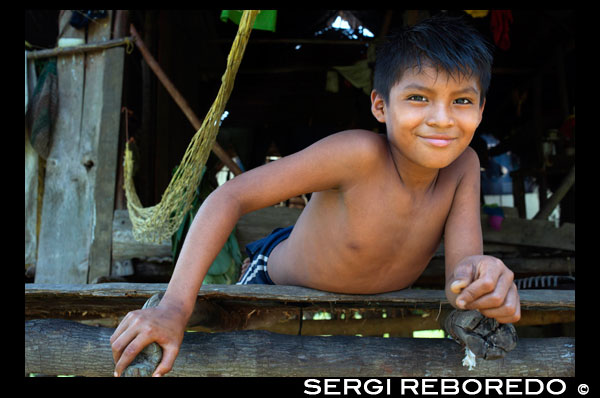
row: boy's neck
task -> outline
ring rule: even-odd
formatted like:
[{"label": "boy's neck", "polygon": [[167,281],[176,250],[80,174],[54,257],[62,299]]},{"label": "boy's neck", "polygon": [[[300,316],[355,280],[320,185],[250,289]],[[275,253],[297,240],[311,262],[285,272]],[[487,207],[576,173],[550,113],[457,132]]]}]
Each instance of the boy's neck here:
[{"label": "boy's neck", "polygon": [[416,194],[420,193],[424,193],[430,190],[436,183],[439,173],[439,169],[426,168],[413,163],[407,159],[388,142],[388,146],[393,163],[400,182],[404,188]]}]

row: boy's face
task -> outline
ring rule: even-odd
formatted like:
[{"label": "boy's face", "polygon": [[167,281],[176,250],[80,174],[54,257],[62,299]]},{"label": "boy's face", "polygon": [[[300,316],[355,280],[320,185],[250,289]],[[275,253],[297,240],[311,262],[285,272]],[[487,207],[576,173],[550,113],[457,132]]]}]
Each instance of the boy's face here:
[{"label": "boy's face", "polygon": [[442,71],[438,72],[432,67],[424,67],[420,71],[415,68],[407,70],[399,82],[391,88],[388,104],[374,90],[371,95],[372,111],[377,120],[386,124],[388,139],[404,158],[426,168],[442,168],[447,166],[460,156],[469,144],[477,127],[481,120],[484,106],[480,102],[480,89],[476,77],[452,76]]}]

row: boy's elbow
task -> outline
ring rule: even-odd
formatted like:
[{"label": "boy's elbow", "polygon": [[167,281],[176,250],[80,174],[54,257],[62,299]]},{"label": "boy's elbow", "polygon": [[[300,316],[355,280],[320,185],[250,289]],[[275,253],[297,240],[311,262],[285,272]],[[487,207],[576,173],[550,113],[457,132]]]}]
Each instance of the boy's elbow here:
[{"label": "boy's elbow", "polygon": [[225,207],[227,212],[234,215],[239,218],[243,215],[243,207],[241,199],[240,201],[241,196],[237,194],[226,182],[213,191],[206,199],[206,201],[210,201],[221,207]]}]

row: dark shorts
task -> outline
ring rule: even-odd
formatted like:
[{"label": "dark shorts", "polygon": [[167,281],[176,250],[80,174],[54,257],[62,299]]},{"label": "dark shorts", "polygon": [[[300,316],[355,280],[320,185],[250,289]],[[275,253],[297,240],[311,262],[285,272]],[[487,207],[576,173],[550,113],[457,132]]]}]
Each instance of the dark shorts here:
[{"label": "dark shorts", "polygon": [[268,258],[272,250],[282,241],[288,238],[294,226],[283,228],[277,228],[268,236],[247,245],[246,250],[251,262],[243,276],[237,284],[239,285],[250,284],[266,284],[275,285],[267,273],[267,264]]}]

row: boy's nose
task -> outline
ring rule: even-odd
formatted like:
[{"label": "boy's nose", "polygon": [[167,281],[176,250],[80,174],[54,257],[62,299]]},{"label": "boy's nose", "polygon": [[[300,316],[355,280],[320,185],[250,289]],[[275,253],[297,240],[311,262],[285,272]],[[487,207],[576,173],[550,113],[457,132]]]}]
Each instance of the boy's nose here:
[{"label": "boy's nose", "polygon": [[443,128],[454,127],[455,121],[450,109],[442,104],[439,105],[431,108],[431,111],[427,117],[426,121],[427,125],[431,127]]}]

